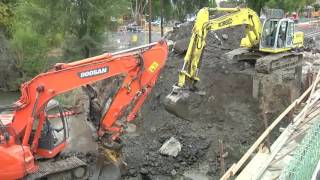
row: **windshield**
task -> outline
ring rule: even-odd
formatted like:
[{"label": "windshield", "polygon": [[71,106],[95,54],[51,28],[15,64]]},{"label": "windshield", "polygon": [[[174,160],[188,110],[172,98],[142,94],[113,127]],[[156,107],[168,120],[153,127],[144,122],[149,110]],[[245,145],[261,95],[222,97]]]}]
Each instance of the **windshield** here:
[{"label": "windshield", "polygon": [[279,20],[273,20],[269,19],[265,21],[263,28],[261,43],[262,47],[270,47],[270,48],[274,47],[275,40],[276,36],[278,21]]}]

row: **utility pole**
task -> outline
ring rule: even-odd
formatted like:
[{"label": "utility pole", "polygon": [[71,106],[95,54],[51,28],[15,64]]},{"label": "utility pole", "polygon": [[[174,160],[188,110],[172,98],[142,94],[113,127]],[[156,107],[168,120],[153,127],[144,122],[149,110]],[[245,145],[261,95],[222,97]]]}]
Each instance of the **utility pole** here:
[{"label": "utility pole", "polygon": [[163,29],[163,0],[160,0],[160,12],[161,20],[160,24],[161,28],[160,26],[161,30],[161,36],[162,38],[164,34]]},{"label": "utility pole", "polygon": [[152,26],[151,28],[152,13],[152,0],[148,0],[149,12],[149,43],[153,42],[152,41],[151,36],[151,32],[152,28],[151,30]]}]

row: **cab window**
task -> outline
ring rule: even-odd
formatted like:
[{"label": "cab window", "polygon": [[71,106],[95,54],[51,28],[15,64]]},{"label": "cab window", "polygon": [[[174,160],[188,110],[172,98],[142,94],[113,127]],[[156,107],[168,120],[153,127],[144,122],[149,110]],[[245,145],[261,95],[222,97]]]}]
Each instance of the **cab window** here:
[{"label": "cab window", "polygon": [[275,44],[276,34],[277,30],[278,22],[279,21],[275,20],[268,19],[267,21],[266,19],[263,29],[262,36],[262,40],[261,44],[264,48],[265,47],[273,48]]},{"label": "cab window", "polygon": [[277,47],[280,48],[284,48],[286,44],[286,34],[288,25],[288,21],[283,21],[283,23],[282,21],[280,25],[279,32],[277,42]]},{"label": "cab window", "polygon": [[293,43],[294,29],[294,22],[289,22],[287,37],[286,45],[287,47],[291,47]]}]

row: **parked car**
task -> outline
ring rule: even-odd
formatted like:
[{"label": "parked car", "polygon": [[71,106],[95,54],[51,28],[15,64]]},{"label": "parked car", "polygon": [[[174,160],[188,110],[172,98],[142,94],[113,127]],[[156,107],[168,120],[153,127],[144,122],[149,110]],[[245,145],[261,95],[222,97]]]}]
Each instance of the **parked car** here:
[{"label": "parked car", "polygon": [[173,29],[177,29],[180,28],[180,27],[182,23],[178,22],[177,21],[174,25]]},{"label": "parked car", "polygon": [[132,32],[141,32],[142,31],[140,25],[139,27],[136,23],[133,23],[129,24],[126,28],[127,31]]},{"label": "parked car", "polygon": [[159,26],[161,22],[159,19],[158,20],[152,21],[151,24],[155,26]]},{"label": "parked car", "polygon": [[184,20],[186,21],[184,22],[191,22],[196,20],[196,15],[194,14],[188,14]]}]

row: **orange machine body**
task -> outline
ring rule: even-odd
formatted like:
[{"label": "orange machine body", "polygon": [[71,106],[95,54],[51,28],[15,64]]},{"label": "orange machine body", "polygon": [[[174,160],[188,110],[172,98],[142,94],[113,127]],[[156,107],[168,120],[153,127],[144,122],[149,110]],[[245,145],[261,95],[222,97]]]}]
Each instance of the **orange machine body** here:
[{"label": "orange machine body", "polygon": [[[117,138],[123,131],[123,126],[116,121],[122,116],[124,111],[130,106],[131,110],[127,118],[127,122],[133,120],[137,112],[155,84],[159,75],[160,71],[164,66],[168,55],[168,48],[166,42],[162,41],[139,48],[135,48],[130,51],[121,52],[112,54],[108,53],[98,56],[66,64],[57,64],[54,69],[48,72],[40,74],[28,82],[21,85],[21,97],[14,105],[14,111],[11,119],[0,119],[5,130],[9,136],[6,137],[3,133],[4,130],[0,131],[0,180],[19,179],[26,175],[37,171],[37,164],[34,157],[51,158],[55,156],[65,148],[66,141],[49,151],[38,147],[38,142],[41,135],[41,131],[47,118],[47,115],[44,109],[49,101],[56,96],[82,86],[115,76],[123,76],[123,83],[114,97],[108,110],[103,116],[100,122],[99,136],[103,136],[107,132],[112,134],[112,138]],[[30,135],[36,120],[37,127],[33,136]]]}]

